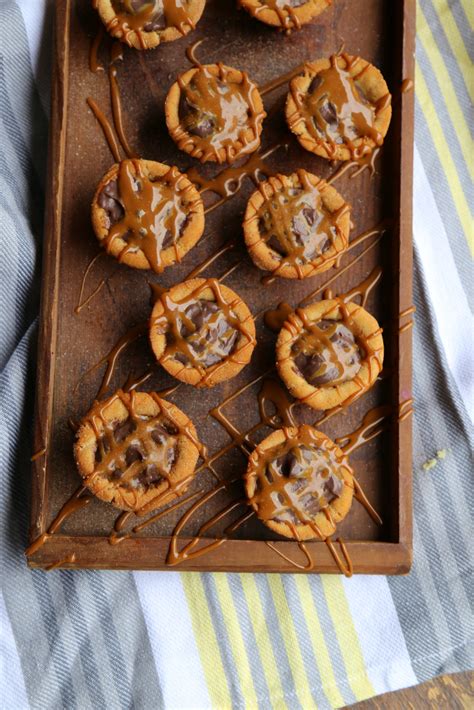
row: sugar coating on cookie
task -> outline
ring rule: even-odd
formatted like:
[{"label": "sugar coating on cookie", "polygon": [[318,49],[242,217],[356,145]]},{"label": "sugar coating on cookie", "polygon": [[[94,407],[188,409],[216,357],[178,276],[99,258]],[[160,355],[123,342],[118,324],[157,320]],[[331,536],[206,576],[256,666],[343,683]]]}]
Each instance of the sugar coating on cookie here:
[{"label": "sugar coating on cookie", "polygon": [[181,260],[200,238],[204,229],[204,208],[199,192],[186,176],[175,167],[152,161],[137,159],[129,159],[114,165],[101,180],[96,190],[92,204],[92,222],[97,238],[108,253],[129,266],[142,269],[151,269],[159,273],[169,266]]},{"label": "sugar coating on cookie", "polygon": [[341,405],[348,405],[373,385],[382,368],[384,352],[382,330],[374,317],[362,307],[352,302],[345,303],[343,299],[327,299],[300,309],[289,315],[279,334],[276,347],[278,372],[293,396],[315,409],[324,410]]},{"label": "sugar coating on cookie", "polygon": [[276,430],[260,443],[250,457],[245,479],[246,492],[249,502],[262,522],[279,534],[298,540],[315,538],[324,539],[334,533],[337,523],[343,519],[350,509],[354,490],[353,473],[346,456],[338,446],[324,434],[308,425]]},{"label": "sugar coating on cookie", "polygon": [[74,447],[75,459],[85,486],[97,497],[121,509],[144,513],[166,503],[185,492],[194,476],[195,467],[201,448],[194,426],[188,417],[174,405],[160,398],[156,393],[126,392],[120,390],[104,401],[96,402],[82,421],[78,430]]},{"label": "sugar coating on cookie", "polygon": [[333,0],[238,0],[240,6],[250,13],[250,15],[262,22],[289,32],[294,29],[299,29],[316,17],[325,9],[332,4]]},{"label": "sugar coating on cookie", "polygon": [[255,346],[255,325],[248,307],[236,293],[216,280],[199,278],[187,281],[175,286],[160,296],[154,306],[150,320],[150,341],[157,360],[170,374],[184,382],[200,387],[209,387],[235,376],[249,361]]},{"label": "sugar coating on cookie", "polygon": [[194,29],[202,14],[205,6],[205,0],[93,0],[93,5],[98,12],[108,32],[115,38],[137,49],[151,49],[163,42],[173,41],[187,34]]},{"label": "sugar coating on cookie", "polygon": [[286,118],[289,127],[304,148],[329,160],[349,160],[360,161],[382,145],[390,123],[391,115],[391,95],[380,71],[364,59],[343,53],[307,64],[301,74],[292,79],[286,105]]},{"label": "sugar coating on cookie", "polygon": [[320,178],[301,169],[290,175],[276,175],[260,183],[247,204],[243,225],[245,240],[251,258],[259,268],[270,271],[274,276],[303,279],[323,272],[332,267],[338,257],[347,248],[350,228],[350,207],[335,189]]},{"label": "sugar coating on cookie", "polygon": [[212,161],[220,163],[230,163],[256,150],[259,146],[263,120],[266,115],[258,89],[245,72],[219,64],[197,66],[180,75],[169,91],[165,103],[165,118],[170,135],[180,149],[203,162]]}]

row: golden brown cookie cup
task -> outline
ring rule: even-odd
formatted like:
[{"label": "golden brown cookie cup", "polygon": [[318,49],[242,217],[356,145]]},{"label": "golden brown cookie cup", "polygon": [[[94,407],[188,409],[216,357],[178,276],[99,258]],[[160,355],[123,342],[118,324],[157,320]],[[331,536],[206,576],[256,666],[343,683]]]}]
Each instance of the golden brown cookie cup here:
[{"label": "golden brown cookie cup", "polygon": [[[207,65],[195,67],[181,74],[176,82],[170,88],[165,101],[165,115],[167,127],[171,137],[180,149],[202,162],[232,163],[242,157],[257,150],[259,146],[263,119],[266,115],[261,97],[256,86],[250,80],[245,72],[220,64]],[[224,71],[225,81],[250,87],[250,91],[253,108],[252,115],[253,127],[249,122],[249,126],[241,131],[239,138],[226,147],[213,147],[208,138],[192,134],[186,131],[181,122],[180,113],[180,105],[182,93],[191,82],[196,73],[204,70],[214,77],[221,77]]]},{"label": "golden brown cookie cup", "polygon": [[[154,393],[135,392],[125,393],[120,390],[106,400],[94,403],[91,409],[83,419],[78,430],[74,447],[75,460],[84,484],[95,496],[123,510],[144,513],[166,504],[186,491],[193,477],[201,446],[194,426],[190,419],[173,404],[161,399]],[[112,428],[123,424],[130,417],[130,405],[138,418],[150,417],[150,424],[156,416],[158,423],[161,417],[172,423],[178,431],[177,438],[177,456],[169,474],[170,482],[165,480],[144,490],[126,488],[117,481],[110,480],[96,474],[96,453],[98,446],[98,439],[108,431],[111,436]],[[146,445],[152,448],[153,442],[150,437]],[[130,442],[134,439],[135,433],[131,433]]]},{"label": "golden brown cookie cup", "polygon": [[341,494],[328,504],[328,514],[321,510],[312,519],[313,525],[307,524],[290,524],[286,522],[273,519],[265,519],[261,517],[258,504],[255,499],[257,487],[257,470],[262,457],[266,458],[271,451],[285,444],[289,438],[297,439],[303,427],[296,428],[280,429],[273,432],[260,443],[250,456],[247,470],[244,479],[246,494],[250,504],[264,524],[272,530],[280,535],[300,541],[318,538],[316,530],[320,531],[322,539],[327,538],[335,532],[337,523],[343,520],[351,508],[354,490],[353,473],[346,456],[336,444],[323,433],[311,428],[317,446],[319,444],[333,451],[339,463],[336,475],[345,482]]},{"label": "golden brown cookie cup", "polygon": [[153,49],[163,42],[175,41],[192,31],[200,19],[205,7],[205,0],[190,0],[188,13],[189,21],[182,24],[180,28],[172,26],[153,31],[146,31],[142,29],[132,29],[114,8],[111,0],[94,0],[94,4],[106,29],[113,37],[138,50]]},{"label": "golden brown cookie cup", "polygon": [[[254,263],[260,269],[272,272],[273,275],[291,279],[304,279],[323,272],[331,268],[337,259],[346,249],[348,245],[351,223],[349,206],[335,189],[320,178],[302,169],[288,176],[278,174],[261,183],[259,187],[251,196],[247,204],[243,225],[244,236],[247,248]],[[336,234],[332,244],[328,250],[313,260],[303,264],[285,263],[285,258],[273,250],[262,237],[259,227],[259,213],[264,203],[282,190],[302,186],[302,177],[318,189],[321,195],[323,209],[335,217]]]},{"label": "golden brown cookie cup", "polygon": [[[317,410],[326,410],[340,405],[349,404],[373,385],[383,366],[384,345],[380,327],[375,318],[362,307],[351,302],[345,303],[338,299],[331,299],[317,302],[303,309],[297,309],[289,318],[281,329],[276,343],[277,367],[280,376],[291,394],[300,401]],[[350,320],[350,329],[364,352],[359,371],[353,379],[337,385],[328,384],[317,386],[310,384],[303,376],[295,364],[292,347],[304,330],[304,320],[315,323],[323,320],[341,320],[346,323],[347,315]]]},{"label": "golden brown cookie cup", "polygon": [[292,8],[290,12],[285,8],[278,9],[268,6],[265,0],[238,0],[239,6],[246,10],[252,17],[268,25],[287,31],[294,29],[298,29],[302,26],[310,22],[322,12],[331,4],[333,0],[309,0],[298,7]]},{"label": "golden brown cookie cup", "polygon": [[[183,231],[174,244],[160,251],[160,271],[169,266],[181,261],[184,257],[200,239],[204,230],[205,219],[203,202],[198,191],[185,174],[172,167],[178,176],[177,184],[189,219]],[[99,182],[92,201],[91,214],[94,231],[98,240],[110,255],[131,267],[141,269],[153,269],[152,265],[142,250],[132,251],[127,251],[127,242],[121,238],[115,239],[110,246],[105,245],[110,230],[107,213],[98,203],[99,196],[107,184],[118,177],[120,164],[114,164]],[[170,166],[154,161],[140,159],[128,160],[132,167],[138,165],[145,176],[151,179],[157,179],[165,177],[170,170]]]},{"label": "golden brown cookie cup", "polygon": [[[331,67],[331,58],[325,58],[306,64],[303,73],[293,78],[290,83],[290,92],[288,93],[285,110],[288,126],[302,146],[307,150],[329,160],[338,160],[347,161],[355,158],[352,150],[344,143],[333,145],[324,140],[323,136],[317,139],[313,136],[299,110],[295,97],[300,97],[304,99],[314,78],[321,72]],[[361,74],[357,81],[368,101],[375,107],[380,100],[390,95],[386,82],[380,70],[362,58],[355,62],[355,57],[343,54],[337,56],[338,66],[344,69],[350,66],[349,72],[352,77]],[[390,123],[392,112],[390,101],[377,112],[374,127],[382,137],[386,136]],[[363,154],[370,154],[377,146],[374,140],[367,135],[353,140],[360,158]]]},{"label": "golden brown cookie cup", "polygon": [[[177,284],[168,291],[161,295],[154,305],[150,319],[150,341],[155,356],[162,366],[174,377],[186,383],[199,387],[211,387],[225,380],[235,377],[250,360],[255,346],[255,326],[253,318],[245,302],[233,291],[227,287],[211,279],[196,278]],[[235,347],[231,353],[222,360],[206,368],[202,367],[185,366],[173,357],[169,357],[167,350],[167,332],[165,299],[169,298],[174,302],[198,299],[216,300],[215,294],[212,287],[214,283],[227,304],[232,305],[232,311],[239,320],[241,330]]]}]

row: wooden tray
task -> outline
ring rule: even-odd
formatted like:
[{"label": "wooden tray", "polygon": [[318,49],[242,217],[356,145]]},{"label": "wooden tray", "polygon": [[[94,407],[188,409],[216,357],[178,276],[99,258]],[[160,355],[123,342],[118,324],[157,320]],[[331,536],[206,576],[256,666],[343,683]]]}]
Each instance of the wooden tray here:
[{"label": "wooden tray", "polygon": [[[168,285],[183,280],[192,269],[219,253],[203,272],[207,276],[221,277],[245,299],[256,317],[258,344],[251,364],[236,378],[207,392],[182,385],[168,397],[190,415],[211,455],[225,448],[212,464],[222,479],[240,478],[247,465],[236,434],[231,435],[209,411],[216,406],[237,431],[245,433],[260,420],[257,396],[266,380],[273,377],[275,335],[264,325],[262,313],[284,300],[295,306],[310,293],[315,301],[328,286],[340,295],[366,282],[367,307],[383,324],[386,349],[384,377],[344,412],[326,419],[320,428],[331,437],[343,437],[359,428],[373,408],[383,405],[381,427],[368,432],[370,440],[350,455],[356,476],[384,522],[378,526],[357,501],[337,531],[346,544],[355,573],[401,574],[409,571],[412,556],[411,485],[411,356],[412,254],[411,225],[413,117],[413,91],[402,91],[402,81],[414,75],[415,0],[337,0],[312,24],[287,37],[235,10],[234,2],[209,1],[195,33],[146,53],[124,48],[123,62],[116,61],[126,137],[138,155],[187,168],[194,162],[175,148],[164,127],[163,100],[175,76],[189,66],[184,50],[198,39],[206,39],[197,51],[202,62],[220,61],[246,70],[261,88],[305,61],[335,53],[344,40],[347,53],[359,54],[381,68],[393,94],[394,112],[389,134],[376,162],[376,174],[372,178],[367,170],[353,179],[347,170],[334,184],[353,206],[352,239],[384,222],[388,227],[383,236],[378,229],[347,252],[336,269],[298,284],[280,279],[266,286],[244,250],[240,224],[245,202],[255,185],[245,177],[237,194],[206,215],[206,235],[180,265],[168,269],[161,277],[127,268],[104,254],[93,264],[85,282],[84,299],[105,279],[106,283],[76,315],[83,274],[99,249],[90,224],[90,202],[97,182],[114,161],[100,128],[85,99],[91,97],[113,124],[107,64],[112,41],[104,37],[98,55],[107,70],[94,73],[89,69],[89,50],[101,24],[89,0],[57,0],[50,154],[39,347],[31,531],[30,566],[48,568],[176,569],[165,564],[173,529],[190,503],[118,543],[112,532],[119,511],[95,499],[85,506],[68,503],[62,525],[49,526],[80,484],[72,455],[73,433],[68,425],[69,418],[79,419],[94,401],[107,363],[87,374],[135,325],[146,322],[150,312],[150,281]],[[314,564],[310,566],[296,543],[277,537],[253,516],[228,539],[199,557],[183,560],[178,570],[281,571],[339,572],[329,549],[321,540],[306,545]],[[264,95],[268,117],[264,123],[262,152],[279,145],[264,161],[273,170],[287,173],[300,166],[327,178],[338,168],[304,151],[285,128],[282,109],[287,83]],[[116,357],[107,393],[124,384],[128,376],[152,372],[142,389],[160,391],[177,383],[154,363],[146,337],[138,337]],[[200,527],[241,491],[241,482],[225,488],[191,517],[177,543],[181,547],[199,533]],[[237,509],[220,524],[203,533],[200,546],[225,537],[223,528],[243,512]],[[217,482],[205,465],[189,492],[211,490]],[[298,409],[300,421],[316,422],[315,411]],[[255,444],[271,431],[262,425],[251,440]],[[140,520],[128,520],[122,532],[129,532]],[[205,196],[206,205],[220,198],[210,193]],[[197,166],[205,174],[214,172]]]}]

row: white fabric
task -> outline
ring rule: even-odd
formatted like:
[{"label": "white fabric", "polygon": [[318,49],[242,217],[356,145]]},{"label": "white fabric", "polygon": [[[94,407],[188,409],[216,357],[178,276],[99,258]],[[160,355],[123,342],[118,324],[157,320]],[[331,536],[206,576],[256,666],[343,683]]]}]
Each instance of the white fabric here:
[{"label": "white fabric", "polygon": [[[135,572],[134,576],[147,628],[159,679],[161,683],[165,707],[170,710],[187,710],[212,707],[210,701],[197,648],[190,615],[179,572]],[[183,662],[187,670],[183,676]]]}]

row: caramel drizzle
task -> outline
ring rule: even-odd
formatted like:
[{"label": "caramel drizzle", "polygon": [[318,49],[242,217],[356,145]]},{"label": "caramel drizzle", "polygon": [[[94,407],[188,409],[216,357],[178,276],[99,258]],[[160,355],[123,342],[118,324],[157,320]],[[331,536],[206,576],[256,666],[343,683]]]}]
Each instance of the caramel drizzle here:
[{"label": "caramel drizzle", "polygon": [[279,332],[290,314],[295,310],[286,302],[280,302],[275,310],[268,310],[264,312],[264,322],[267,328],[275,332]]},{"label": "caramel drizzle", "polygon": [[108,538],[109,544],[114,545],[118,544],[124,540],[129,539],[135,534],[140,532],[153,523],[178,509],[195,498],[203,492],[198,491],[191,495],[178,501],[169,507],[164,509],[153,515],[145,521],[133,527],[130,533],[121,533],[131,516],[141,514],[130,511],[125,511],[118,516],[114,524],[113,529]]},{"label": "caramel drizzle", "polygon": [[187,171],[187,175],[190,181],[194,183],[200,191],[201,195],[210,192],[217,194],[221,199],[207,207],[206,212],[210,212],[221,205],[239,192],[243,184],[244,178],[250,178],[257,186],[260,181],[260,174],[268,178],[271,174],[269,168],[263,161],[283,146],[281,144],[277,144],[268,148],[262,153],[258,150],[247,158],[246,162],[240,166],[231,166],[226,168],[220,172],[213,178],[205,178],[193,167]]},{"label": "caramel drizzle", "polygon": [[124,335],[120,337],[108,354],[86,371],[79,379],[73,392],[77,392],[79,386],[85,378],[103,364],[107,365],[100,385],[95,399],[101,399],[104,394],[107,390],[109,386],[113,376],[117,361],[121,353],[133,342],[139,338],[147,334],[148,330],[148,322],[143,322],[129,329]]},{"label": "caramel drizzle", "polygon": [[269,541],[265,541],[265,544],[283,559],[298,569],[305,571],[310,571],[315,568],[314,562],[312,557],[307,547],[304,542],[300,541],[297,542],[298,548],[302,551],[305,556],[306,560],[306,564],[302,564],[292,559],[284,553],[277,548],[273,543]]},{"label": "caramel drizzle", "polygon": [[362,424],[353,432],[344,436],[335,439],[336,444],[343,450],[345,454],[350,454],[383,432],[387,427],[392,410],[391,405],[383,405],[370,410],[366,414],[363,418]]},{"label": "caramel drizzle", "polygon": [[[347,252],[375,234],[380,237],[375,241],[358,256],[350,262],[341,270],[323,284],[302,299],[299,304],[300,307],[321,293],[325,299],[333,299],[332,290],[327,287],[354,265],[380,241],[381,229],[377,227],[362,234],[349,245]],[[294,308],[285,302],[279,303],[276,310],[260,310],[254,317],[256,318],[263,314],[265,325],[271,330],[277,332],[280,330],[290,314],[294,312]],[[382,275],[376,266],[369,276],[360,284],[349,292],[340,296],[347,302],[357,295],[362,297],[361,305],[365,306],[370,292]]]},{"label": "caramel drizzle", "polygon": [[[180,173],[176,167],[171,166],[165,174],[154,181],[143,172],[140,160],[123,160],[118,167],[118,190],[124,209],[124,217],[111,226],[104,240],[105,250],[110,252],[116,239],[123,241],[124,245],[117,256],[118,262],[123,262],[128,255],[140,251],[145,255],[151,269],[160,274],[165,268],[161,256],[163,250],[169,248],[164,246],[167,234],[171,233],[176,262],[181,262],[179,242],[186,219],[196,213],[201,204],[201,200],[184,174]],[[137,179],[141,188],[136,189]]]},{"label": "caramel drizzle", "polygon": [[45,571],[49,572],[62,567],[66,565],[70,565],[75,563],[76,559],[76,553],[72,553],[64,558],[45,567]]},{"label": "caramel drizzle", "polygon": [[327,179],[327,183],[331,185],[346,173],[355,168],[349,175],[349,179],[354,179],[367,169],[372,177],[376,171],[375,163],[381,151],[382,147],[376,147],[369,153],[357,160],[353,160],[342,162],[335,172]]},{"label": "caramel drizzle", "polygon": [[[208,257],[202,262],[192,269],[187,275],[184,280],[185,281],[189,280],[198,276],[204,271],[225,253],[234,249],[236,245],[233,241],[228,241],[219,249]],[[218,280],[222,282],[222,277]]]},{"label": "caramel drizzle", "polygon": [[[341,538],[336,538],[339,544],[344,558],[345,564],[342,561],[330,538],[326,538],[322,541],[326,544],[340,572],[346,577],[351,577],[353,574],[353,565],[346,545]],[[297,542],[298,547],[305,555],[307,563],[304,565],[291,558],[280,550],[268,540],[265,544],[283,559],[296,568],[305,571],[311,571],[315,566],[311,553],[302,541]]]},{"label": "caramel drizzle", "polygon": [[276,89],[280,87],[288,82],[296,76],[304,71],[306,64],[304,63],[297,66],[293,69],[286,73],[277,77],[266,84],[259,89],[261,97],[274,91]]},{"label": "caramel drizzle", "polygon": [[322,284],[305,296],[300,302],[300,307],[312,300],[326,289],[337,279],[350,269],[378,244],[384,233],[387,229],[386,223],[382,222],[381,224],[363,233],[353,240],[346,249],[346,253],[365,241],[375,235],[377,238],[370,244],[357,256],[345,266]]},{"label": "caramel drizzle", "polygon": [[[345,53],[330,56],[330,68],[319,72],[320,84],[311,94],[304,93],[292,83],[290,90],[296,109],[288,119],[290,129],[296,131],[303,124],[306,130],[320,147],[324,148],[329,159],[334,158],[341,143],[347,147],[353,160],[357,161],[372,151],[372,146],[363,141],[368,137],[377,147],[383,144],[383,135],[376,129],[375,124],[378,114],[390,105],[391,97],[389,93],[382,97],[374,106],[361,100],[356,84],[368,67],[367,64],[359,73],[351,74],[360,61],[361,57],[351,57]],[[328,123],[320,113],[320,107],[328,97],[335,109],[338,120],[336,133],[340,141],[339,143],[328,130]],[[346,120],[355,128],[355,137],[351,135]],[[340,66],[340,58],[345,63],[345,68]],[[307,69],[311,74],[311,66]]]},{"label": "caramel drizzle", "polygon": [[[133,46],[133,35],[136,36],[142,49],[148,49],[147,39],[148,35],[155,32],[160,33],[173,26],[184,36],[190,29],[194,29],[195,25],[181,4],[179,0],[163,0],[163,9],[165,20],[165,27],[150,31],[143,29],[146,25],[154,20],[155,10],[155,3],[150,3],[141,8],[137,13],[129,0],[122,0],[127,12],[116,12],[115,16],[106,24],[107,32],[125,42],[130,46]],[[93,5],[97,10],[98,0],[93,0]]]},{"label": "caramel drizzle", "polygon": [[354,298],[361,297],[360,305],[365,308],[370,294],[381,278],[382,276],[382,269],[380,266],[376,266],[365,280],[364,279],[361,283],[339,297],[346,303],[354,300]]},{"label": "caramel drizzle", "polygon": [[132,158],[137,157],[135,152],[131,149],[125,134],[123,126],[123,119],[121,101],[120,91],[117,79],[117,69],[111,65],[108,73],[110,88],[110,94],[113,118],[116,132],[125,153],[128,158]]},{"label": "caramel drizzle", "polygon": [[[280,383],[275,380],[265,378],[258,394],[258,405],[260,416],[260,424],[274,428],[285,427],[296,427],[297,423],[294,415],[293,410],[297,403],[290,400],[285,389],[281,387]],[[269,414],[266,407],[270,403],[275,409],[275,413]]]},{"label": "caramel drizzle", "polygon": [[[411,306],[401,312],[398,317],[398,321],[402,320],[402,319],[415,313],[416,311],[416,306]],[[414,324],[412,317],[408,322],[400,326],[398,330],[399,335],[405,333],[412,328]]]},{"label": "caramel drizzle", "polygon": [[[188,132],[182,122],[170,130],[170,134],[180,150],[184,150],[202,162],[212,159],[220,161],[220,150],[225,152],[225,161],[230,163],[245,155],[254,151],[259,145],[262,122],[266,115],[265,111],[258,111],[254,100],[258,93],[257,88],[245,72],[241,72],[241,79],[239,83],[228,80],[229,68],[217,62],[218,72],[217,78],[211,71],[208,66],[198,65],[190,83],[185,85],[181,76],[178,76],[177,83],[182,93],[193,97],[192,105],[203,106],[220,120],[221,128],[218,133],[204,139],[194,136]],[[246,121],[241,125],[228,125],[227,110],[222,103],[222,92],[218,82],[227,83],[228,93],[226,97],[227,103],[232,98],[248,109],[242,114]],[[250,138],[246,135],[249,131],[253,134]],[[196,86],[194,91],[190,85]]]},{"label": "caramel drizzle", "polygon": [[77,306],[74,309],[74,313],[78,315],[84,307],[88,305],[91,301],[99,292],[105,284],[106,279],[102,279],[96,287],[84,301],[82,301],[87,277],[95,264],[103,254],[101,250],[90,260],[86,268],[82,277]]},{"label": "caramel drizzle", "polygon": [[[229,361],[241,365],[246,364],[246,360],[239,360],[239,353],[249,345],[254,346],[256,341],[254,336],[248,332],[247,324],[252,318],[251,314],[241,320],[233,311],[241,301],[239,296],[229,303],[226,299],[217,279],[204,279],[190,294],[180,301],[174,301],[168,292],[160,297],[163,307],[163,313],[150,322],[150,327],[155,328],[161,333],[172,332],[173,342],[168,342],[164,353],[159,362],[164,363],[171,359],[176,361],[176,354],[183,354],[187,360],[176,374],[176,378],[189,364],[199,372],[201,385],[206,386],[209,382],[211,377],[215,376]],[[212,291],[213,299],[220,309],[209,318],[209,322],[214,322],[218,318],[224,317],[231,328],[239,332],[240,336],[234,349],[221,360],[208,367],[203,366],[186,338],[182,336],[180,327],[183,322],[188,331],[193,333],[196,327],[192,321],[186,317],[185,312],[186,307],[196,301],[208,288]]]},{"label": "caramel drizzle", "polygon": [[205,38],[201,38],[190,45],[185,49],[185,55],[189,62],[194,66],[199,68],[203,65],[199,60],[196,55],[196,51],[199,46],[203,43]]},{"label": "caramel drizzle", "polygon": [[246,498],[241,498],[232,501],[199,527],[198,533],[182,549],[178,551],[178,540],[181,532],[186,524],[197,510],[223,490],[237,482],[241,483],[241,479],[234,479],[229,481],[223,481],[204,495],[187,510],[178,522],[173,532],[166,560],[166,565],[173,566],[185,561],[193,559],[202,555],[208,553],[224,544],[234,532],[254,514],[254,510],[248,510],[234,522],[225,528],[223,537],[214,539],[199,549],[194,549],[201,540],[203,535],[212,527],[219,522],[231,512],[240,506],[247,505]]},{"label": "caramel drizzle", "polygon": [[86,489],[82,484],[61,508],[59,512],[51,523],[46,532],[42,533],[38,538],[29,545],[25,551],[27,557],[34,555],[54,534],[58,532],[60,528],[68,517],[78,510],[88,505],[92,499],[92,496],[84,496]]},{"label": "caramel drizzle", "polygon": [[37,451],[31,456],[30,461],[33,462],[42,457],[46,453],[47,449],[46,447],[43,447]]},{"label": "caramel drizzle", "polygon": [[258,18],[258,16],[261,12],[269,9],[275,12],[282,27],[289,33],[292,29],[301,30],[301,22],[295,10],[291,5],[280,1],[282,0],[266,0],[263,4],[258,6],[253,9],[251,14]]},{"label": "caramel drizzle", "polygon": [[98,55],[98,51],[101,43],[104,36],[105,31],[103,26],[100,26],[99,30],[93,39],[90,46],[89,55],[89,67],[91,72],[96,73],[104,70],[103,65],[99,62]]},{"label": "caramel drizzle", "polygon": [[87,97],[86,102],[97,120],[102,130],[108,146],[116,163],[119,163],[121,159],[119,146],[111,125],[105,115],[91,97]]},{"label": "caramel drizzle", "polygon": [[[314,186],[305,170],[297,170],[298,180],[304,191],[304,196],[308,196],[311,201],[307,206],[323,214],[323,218],[317,226],[316,235],[312,234],[308,244],[297,245],[294,240],[293,218],[297,213],[297,207],[301,205],[302,194],[298,194],[295,200],[288,195],[288,190],[278,177],[270,177],[268,181],[259,183],[258,188],[263,198],[264,202],[256,213],[244,221],[244,227],[254,224],[258,227],[262,214],[269,211],[272,230],[267,234],[263,235],[248,248],[250,252],[254,251],[260,243],[267,242],[270,236],[275,235],[286,254],[278,257],[278,263],[271,271],[271,275],[263,278],[262,283],[269,284],[289,266],[295,268],[299,279],[307,277],[318,271],[325,262],[331,261],[345,249],[344,236],[340,226],[340,221],[350,210],[349,204],[344,203],[341,208],[332,213],[325,209],[322,202],[322,195],[329,187],[322,178]],[[306,255],[306,249],[314,243],[314,236],[319,237],[323,235],[330,241],[331,247],[327,252],[323,252],[309,259]],[[302,266],[311,265],[309,274]],[[287,196],[289,204],[282,201]]]}]

